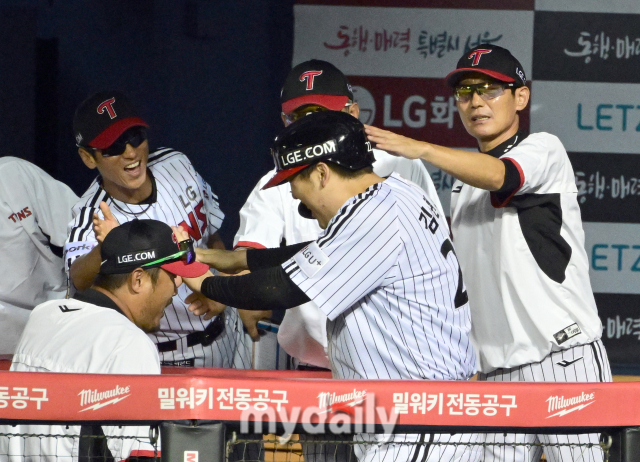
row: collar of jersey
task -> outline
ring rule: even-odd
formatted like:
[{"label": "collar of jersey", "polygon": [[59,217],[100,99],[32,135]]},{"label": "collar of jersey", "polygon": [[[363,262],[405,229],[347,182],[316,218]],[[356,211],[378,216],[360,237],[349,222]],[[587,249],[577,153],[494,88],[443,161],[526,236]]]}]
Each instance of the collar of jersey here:
[{"label": "collar of jersey", "polygon": [[118,312],[123,315],[124,314],[114,301],[106,295],[94,289],[90,288],[80,293],[76,293],[72,298],[82,302],[88,303],[102,307],[112,309]]},{"label": "collar of jersey", "polygon": [[515,135],[510,138],[486,153],[494,157],[499,158],[521,142],[528,136],[528,133],[524,131],[518,131]]}]

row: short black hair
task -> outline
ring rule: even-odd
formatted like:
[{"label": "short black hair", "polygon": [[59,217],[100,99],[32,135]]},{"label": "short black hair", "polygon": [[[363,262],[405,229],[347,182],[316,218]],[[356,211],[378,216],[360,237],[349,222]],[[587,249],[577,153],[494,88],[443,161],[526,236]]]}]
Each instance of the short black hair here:
[{"label": "short black hair", "polygon": [[[105,274],[101,274],[99,273],[94,280],[93,285],[104,289],[111,292],[118,289],[124,285],[131,273]],[[154,289],[158,280],[161,268],[153,268],[144,270],[148,273]]]},{"label": "short black hair", "polygon": [[[369,166],[356,170],[351,170],[349,169],[329,161],[325,161],[324,163],[334,172],[340,177],[347,179],[353,179],[369,173],[373,173],[373,167]],[[299,175],[304,179],[308,179],[317,163],[315,163],[297,173]]]}]

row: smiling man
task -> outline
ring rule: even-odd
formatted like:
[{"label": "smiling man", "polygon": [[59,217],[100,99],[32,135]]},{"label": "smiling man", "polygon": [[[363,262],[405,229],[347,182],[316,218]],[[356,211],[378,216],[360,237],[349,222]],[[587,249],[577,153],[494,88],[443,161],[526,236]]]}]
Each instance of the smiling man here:
[{"label": "smiling man", "polygon": [[[145,218],[158,220],[173,226],[183,225],[197,247],[225,248],[217,233],[224,217],[219,207],[217,198],[210,186],[195,170],[186,155],[169,148],[161,148],[150,154],[146,124],[126,96],[116,91],[104,91],[90,96],[77,108],[73,123],[75,138],[81,160],[89,169],[98,169],[99,175],[75,206],[65,246],[65,262],[72,286],[80,292],[89,287],[100,268],[100,250],[102,241],[112,227],[132,220]],[[227,367],[250,368],[250,350],[242,348],[243,331],[235,309],[225,310],[225,306],[211,301],[182,287],[166,311],[161,323],[160,330],[150,335],[158,347],[162,363],[168,366]],[[95,234],[92,226],[94,213],[107,219]],[[189,310],[205,315],[199,318]]]},{"label": "smiling man", "polygon": [[[529,381],[596,382],[611,381],[610,366],[601,339],[602,329],[588,275],[589,263],[584,247],[584,237],[573,169],[563,145],[557,137],[547,133],[528,134],[521,130],[519,114],[528,104],[530,95],[522,65],[509,51],[499,46],[483,44],[464,54],[445,81],[452,87],[463,126],[478,142],[479,152],[461,151],[411,139],[373,127],[367,127],[367,134],[381,149],[410,158],[422,158],[458,178],[452,189],[452,231],[469,296],[472,316],[472,335],[480,354],[481,381]],[[548,444],[544,451],[548,461],[602,461],[602,450],[570,447],[579,441],[598,444],[598,435],[580,436],[527,435],[516,440],[522,446],[487,446],[484,461],[524,460],[539,461],[541,448],[535,442]],[[509,442],[515,439],[496,435],[487,441]]]},{"label": "smiling man", "polygon": [[[178,243],[169,225],[153,220],[134,220],[112,229],[100,247],[101,263],[98,276],[91,288],[68,299],[52,300],[39,305],[32,312],[13,358],[11,370],[21,372],[84,373],[99,374],[160,374],[160,362],[155,346],[145,333],[157,331],[165,308],[170,305],[182,282],[182,277],[195,277],[208,273],[208,267],[189,258],[195,251],[187,243]],[[98,425],[64,426],[27,425],[1,428],[0,432],[42,435],[67,435],[69,438],[26,437],[0,438],[0,453],[24,456],[24,460],[102,460],[151,460],[154,456],[154,449],[149,440],[149,426],[102,426]]]}]

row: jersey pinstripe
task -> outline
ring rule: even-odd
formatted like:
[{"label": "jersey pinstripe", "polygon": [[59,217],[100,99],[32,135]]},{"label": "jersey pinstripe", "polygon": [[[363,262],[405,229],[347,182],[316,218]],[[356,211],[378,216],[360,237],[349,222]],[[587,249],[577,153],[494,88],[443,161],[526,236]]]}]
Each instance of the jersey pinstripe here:
[{"label": "jersey pinstripe", "polygon": [[[94,212],[101,214],[99,207],[100,201],[105,201],[120,224],[135,219],[155,219],[173,226],[182,225],[194,240],[196,245],[205,248],[210,237],[221,227],[224,216],[219,207],[218,199],[207,182],[197,173],[188,159],[183,153],[167,148],[161,148],[149,155],[148,167],[154,179],[156,199],[153,203],[131,204],[113,199],[101,186],[98,177],[91,185],[73,209],[74,218],[68,227],[68,237],[65,247],[65,261],[67,273],[74,259],[87,253],[97,244],[92,227],[92,217]],[[155,343],[177,340],[177,350],[160,353],[163,362],[179,361],[206,356],[208,350],[200,345],[188,347],[185,340],[187,334],[205,329],[210,322],[192,314],[187,309],[186,297],[192,292],[183,284],[166,310],[158,332],[150,335]],[[199,364],[220,367],[231,367],[236,347],[233,333],[222,335],[217,350],[210,353],[214,356],[211,363]],[[228,310],[227,324],[232,330],[236,315],[235,310]]]},{"label": "jersey pinstripe", "polygon": [[351,198],[337,213],[318,240],[284,263],[283,267],[294,283],[309,296],[328,317],[329,356],[335,379],[406,379],[465,380],[475,373],[476,353],[469,339],[470,314],[455,252],[449,240],[445,218],[418,187],[393,173],[388,179]]},{"label": "jersey pinstripe", "polygon": [[[280,246],[283,242],[289,245],[317,239],[322,232],[316,220],[304,219],[298,212],[299,200],[292,198],[290,185],[286,183],[276,188],[262,189],[275,173],[274,169],[267,174],[257,183],[240,212],[240,226],[233,245],[260,248],[272,248]],[[286,311],[278,332],[278,343],[292,356],[304,362],[326,368],[330,367],[326,353],[327,344],[326,317],[313,302]],[[418,185],[427,197],[443,215],[442,207],[432,180],[422,161],[393,156],[382,150],[374,149],[375,161],[373,165],[374,172],[382,177],[387,177],[394,172]]]},{"label": "jersey pinstripe", "polygon": [[[487,374],[479,373],[479,380],[495,382],[579,382],[583,383],[596,382],[612,382],[612,377],[609,362],[604,346],[600,339],[589,344],[576,346],[551,353],[541,361],[507,369],[499,368]],[[543,442],[545,455],[547,462],[565,462],[569,461],[602,462],[602,452],[598,446],[600,435],[596,433],[577,435],[529,434],[485,434],[485,441],[488,445],[485,448],[483,461],[488,462],[509,461],[514,460],[530,462],[536,462],[541,459],[542,447],[538,444]],[[587,448],[569,445],[584,445],[589,443],[595,446]],[[492,443],[500,443],[493,447]]]}]

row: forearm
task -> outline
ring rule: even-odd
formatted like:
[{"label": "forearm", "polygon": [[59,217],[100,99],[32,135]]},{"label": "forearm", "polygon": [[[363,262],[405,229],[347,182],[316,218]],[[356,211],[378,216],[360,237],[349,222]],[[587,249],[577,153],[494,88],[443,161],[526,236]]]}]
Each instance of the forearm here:
[{"label": "forearm", "polygon": [[241,276],[223,278],[217,277],[210,277],[203,280],[200,288],[203,295],[226,305],[248,310],[281,310],[298,306],[309,301],[309,297],[295,285],[281,267],[275,267],[269,269],[257,271]]},{"label": "forearm", "polygon": [[308,242],[289,246],[271,249],[253,249],[229,251],[214,249],[196,249],[197,257],[198,261],[206,264],[222,272],[229,274],[236,274],[240,272],[248,270],[253,271],[279,266],[293,256],[308,244]]},{"label": "forearm", "polygon": [[69,272],[70,279],[76,289],[81,292],[89,288],[93,282],[100,269],[101,262],[100,251],[100,245],[98,244],[89,252],[75,259],[71,265]]},{"label": "forearm", "polygon": [[482,153],[449,148],[424,142],[421,158],[433,165],[440,168],[449,174],[463,182],[471,186],[491,191],[495,191],[501,188],[504,182],[505,174],[505,167],[502,161],[492,156]]}]

